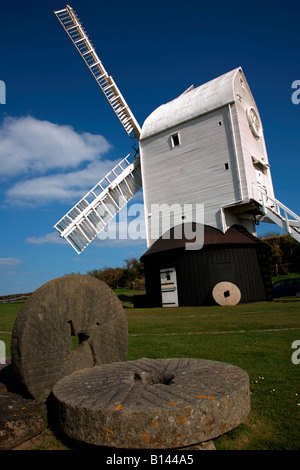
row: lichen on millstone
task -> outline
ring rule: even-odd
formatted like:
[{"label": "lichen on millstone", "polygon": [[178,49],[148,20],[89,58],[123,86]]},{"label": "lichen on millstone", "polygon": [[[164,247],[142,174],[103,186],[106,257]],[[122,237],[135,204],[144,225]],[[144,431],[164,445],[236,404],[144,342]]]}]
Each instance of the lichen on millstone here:
[{"label": "lichen on millstone", "polygon": [[[33,398],[46,401],[56,382],[63,377],[76,371],[102,364],[122,361],[126,359],[128,348],[128,328],[126,315],[121,303],[115,293],[103,282],[89,275],[74,274],[61,277],[50,281],[35,291],[24,304],[17,317],[13,329],[11,341],[11,356],[13,371],[18,379]],[[72,350],[72,340],[75,336],[79,344],[76,350]]]}]

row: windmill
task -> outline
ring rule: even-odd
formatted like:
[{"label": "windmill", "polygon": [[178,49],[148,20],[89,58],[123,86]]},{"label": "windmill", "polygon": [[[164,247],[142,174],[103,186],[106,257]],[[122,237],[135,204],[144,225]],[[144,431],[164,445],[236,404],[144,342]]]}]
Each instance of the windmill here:
[{"label": "windmill", "polygon": [[[64,239],[68,241],[79,255],[99,233],[133,197],[143,185],[147,243],[152,255],[163,234],[161,223],[161,213],[151,209],[165,203],[171,206],[177,203],[192,206],[186,218],[191,222],[195,222],[197,202],[205,205],[205,226],[216,229],[225,235],[235,225],[242,227],[251,235],[256,235],[256,224],[262,221],[275,223],[300,242],[300,217],[293,212],[275,198],[261,121],[256,105],[243,71],[240,67],[196,88],[192,86],[177,98],[157,108],[145,121],[141,128],[112,77],[108,75],[77,15],[68,4],[65,9],[54,12],[66,32],[95,79],[127,134],[132,139],[134,152],[129,154],[94,186],[54,227]],[[161,277],[169,285],[170,270]],[[176,291],[176,275],[171,284]],[[170,230],[176,225],[174,217]],[[167,272],[162,265],[160,273]],[[181,215],[182,222],[186,214]],[[161,245],[157,251],[162,252]]]}]

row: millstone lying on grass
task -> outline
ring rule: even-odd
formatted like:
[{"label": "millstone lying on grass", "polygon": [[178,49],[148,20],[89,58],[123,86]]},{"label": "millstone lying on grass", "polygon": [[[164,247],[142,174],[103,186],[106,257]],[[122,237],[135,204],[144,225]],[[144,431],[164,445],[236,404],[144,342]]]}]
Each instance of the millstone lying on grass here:
[{"label": "millstone lying on grass", "polygon": [[250,410],[249,379],[247,373],[235,366],[224,363],[206,360],[180,358],[182,359],[143,359],[104,365],[75,373],[60,380],[55,386],[53,392],[53,414],[57,427],[67,435],[80,441],[100,446],[111,446],[119,448],[172,448],[188,446],[213,439],[239,425],[246,417]]},{"label": "millstone lying on grass", "polygon": [[[128,348],[128,334],[127,319],[121,303],[116,295],[106,284],[91,276],[85,275],[69,275],[50,281],[34,292],[22,307],[17,318],[13,329],[11,343],[11,354],[13,370],[15,374],[33,398],[37,399],[46,400],[58,380],[75,371],[101,364],[125,360]],[[71,351],[72,343],[72,336],[78,336],[79,345],[76,351]]]}]

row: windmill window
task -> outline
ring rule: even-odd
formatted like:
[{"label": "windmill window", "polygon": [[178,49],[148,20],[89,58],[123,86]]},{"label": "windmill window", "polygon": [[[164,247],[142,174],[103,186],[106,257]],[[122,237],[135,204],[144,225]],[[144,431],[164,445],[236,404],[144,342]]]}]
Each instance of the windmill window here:
[{"label": "windmill window", "polygon": [[173,148],[176,147],[180,146],[180,138],[179,133],[175,133],[177,134],[173,134],[171,137],[172,146]]},{"label": "windmill window", "polygon": [[222,126],[222,122],[220,120],[218,123],[219,128],[220,127]]},{"label": "windmill window", "polygon": [[224,170],[229,170],[229,163],[225,163],[224,166]]}]

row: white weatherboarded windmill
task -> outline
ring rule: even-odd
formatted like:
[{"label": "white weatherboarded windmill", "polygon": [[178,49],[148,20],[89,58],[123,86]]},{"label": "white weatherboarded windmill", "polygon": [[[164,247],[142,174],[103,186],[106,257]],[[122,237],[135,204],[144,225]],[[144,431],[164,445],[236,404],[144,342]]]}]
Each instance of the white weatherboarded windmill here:
[{"label": "white weatherboarded windmill", "polygon": [[151,210],[161,204],[188,206],[193,208],[187,219],[195,223],[195,208],[198,203],[204,205],[204,225],[213,228],[224,234],[235,225],[245,228],[249,234],[256,235],[255,225],[260,221],[275,223],[300,242],[300,218],[275,198],[261,121],[255,102],[241,67],[196,88],[192,86],[179,97],[155,110],[140,127],[113,79],[105,69],[73,9],[68,4],[64,10],[54,11],[57,17],[99,85],[129,137],[138,142],[135,155],[129,154],[83,197],[55,226],[61,237],[65,238],[78,253],[82,252],[97,235],[143,185],[145,217],[147,233],[147,246],[151,249],[163,234],[158,213]]}]

